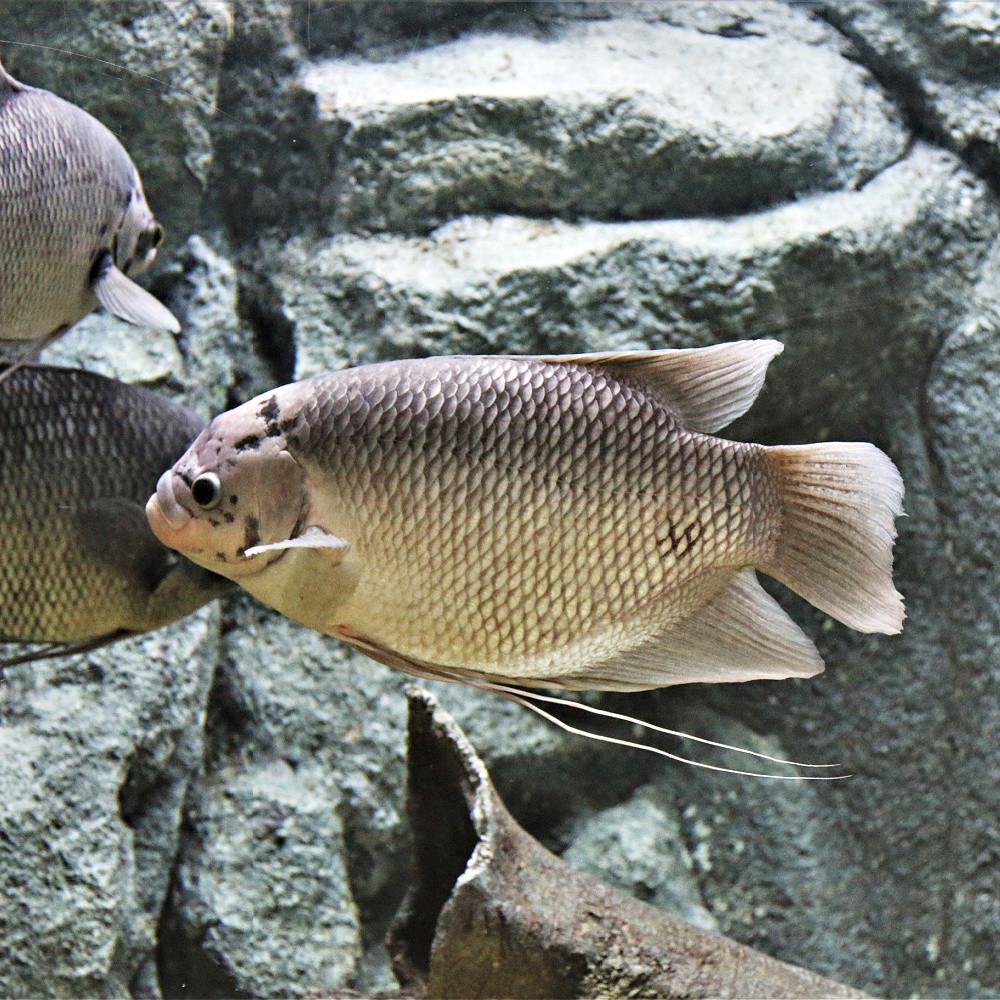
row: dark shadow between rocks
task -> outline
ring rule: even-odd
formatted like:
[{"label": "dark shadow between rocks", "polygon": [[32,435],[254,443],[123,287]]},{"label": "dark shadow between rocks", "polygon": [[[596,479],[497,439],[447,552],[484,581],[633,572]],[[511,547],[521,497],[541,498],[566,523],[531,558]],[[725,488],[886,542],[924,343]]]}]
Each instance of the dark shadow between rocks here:
[{"label": "dark shadow between rocks", "polygon": [[409,688],[408,754],[408,806],[414,841],[414,882],[389,933],[388,945],[397,977],[405,990],[437,997],[557,998],[562,997],[860,997],[865,995],[811,972],[773,959],[719,934],[694,928],[593,878],[581,874],[541,846],[512,819],[494,789],[485,768],[457,724],[427,691]]},{"label": "dark shadow between rocks", "polygon": [[243,1000],[252,996],[237,987],[235,978],[211,959],[200,941],[192,940],[173,904],[174,886],[168,893],[158,928],[156,960],[159,984],[163,996],[177,1000],[184,998],[195,1000]]}]

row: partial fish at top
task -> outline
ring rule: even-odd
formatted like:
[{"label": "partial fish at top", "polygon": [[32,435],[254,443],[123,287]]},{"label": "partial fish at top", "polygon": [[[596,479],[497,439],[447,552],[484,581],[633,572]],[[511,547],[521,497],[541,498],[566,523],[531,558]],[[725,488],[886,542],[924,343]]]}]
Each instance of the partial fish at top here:
[{"label": "partial fish at top", "polygon": [[116,137],[87,112],[47,91],[19,83],[0,66],[0,356],[31,358],[100,304],[119,317],[137,325],[177,332],[180,326],[167,308],[128,277],[145,269],[153,260],[164,233],[148,208],[137,169]]},{"label": "partial fish at top", "polygon": [[153,530],[164,543],[237,583],[287,616],[349,642],[375,658],[420,676],[573,689],[633,690],[693,681],[731,681],[813,675],[823,668],[815,646],[756,580],[755,568],[776,578],[823,610],[859,631],[894,633],[901,629],[904,605],[892,582],[893,519],[901,513],[902,481],[891,460],[869,443],[833,443],[772,447],[727,441],[711,435],[750,408],[780,343],[766,340],[729,343],[701,349],[538,357],[443,357],[383,363],[332,373],[273,390],[214,419],[159,484],[146,509]]}]

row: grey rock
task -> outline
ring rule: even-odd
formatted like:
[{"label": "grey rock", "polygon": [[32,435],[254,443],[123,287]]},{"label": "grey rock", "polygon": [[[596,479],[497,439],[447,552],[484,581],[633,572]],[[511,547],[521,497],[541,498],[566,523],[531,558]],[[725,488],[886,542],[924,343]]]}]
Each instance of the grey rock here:
[{"label": "grey rock", "polygon": [[[850,832],[840,830],[825,799],[828,784],[782,780],[795,775],[815,775],[820,772],[774,764],[699,745],[696,749],[684,748],[696,760],[719,767],[749,769],[779,776],[775,779],[748,779],[694,767],[673,766],[656,781],[660,795],[673,798],[702,899],[721,931],[778,957],[796,956],[799,962],[827,975],[836,971],[854,983],[873,982],[880,973],[880,957],[871,947],[872,928],[868,922],[869,888],[861,878],[860,847]],[[675,698],[668,712],[669,725],[693,734],[786,760],[791,754],[773,735],[763,736],[739,721],[704,710],[696,695],[689,699]],[[806,756],[806,763],[836,763],[839,757],[822,756],[818,750]],[[838,955],[830,956],[827,942],[838,941]],[[852,769],[854,761],[832,772],[840,775]]]},{"label": "grey rock", "polygon": [[[833,49],[802,44],[783,35],[728,37],[662,24],[617,20],[568,24],[552,38],[512,34],[476,34],[381,63],[349,57],[306,66],[300,80],[316,96],[322,119],[342,142],[338,152],[339,220],[348,228],[425,231],[458,214],[512,213],[611,220],[740,212],[818,190],[857,187],[902,155],[907,139],[873,81]],[[777,60],[783,65],[780,77],[770,71]],[[574,72],[583,61],[586,75]]]},{"label": "grey rock", "polygon": [[69,332],[43,351],[39,360],[45,364],[80,368],[123,381],[152,387],[167,388],[174,382],[174,374],[182,369],[183,361],[178,344],[169,332],[147,330],[122,321],[108,313],[98,312],[90,314],[73,327]]},{"label": "grey rock", "polygon": [[701,901],[697,883],[692,873],[694,864],[682,837],[678,820],[669,802],[657,801],[656,791],[643,789],[626,802],[608,809],[580,823],[571,835],[571,844],[561,857],[574,867],[627,891],[635,897],[652,904],[695,926],[715,930],[719,926]]},{"label": "grey rock", "polygon": [[940,2],[896,3],[891,0],[811,0],[810,6],[850,40],[853,56],[882,81],[911,122],[912,127],[934,138],[944,146],[959,152],[996,185],[1000,167],[1000,128],[995,111],[1000,94],[1000,15],[993,2]]},{"label": "grey rock", "polygon": [[811,44],[835,41],[835,33],[819,20],[800,16],[781,0],[705,0],[683,4],[672,0],[568,0],[528,4],[510,3],[505,0],[423,0],[419,4],[404,0],[335,0],[326,3],[298,4],[291,8],[291,23],[296,39],[307,55],[363,53],[370,59],[383,59],[391,55],[439,45],[467,33],[503,32],[542,37],[573,21],[604,21],[617,19],[669,24],[723,37],[742,37],[778,34]]},{"label": "grey rock", "polygon": [[382,897],[399,891],[394,885],[406,837],[402,819],[405,709],[402,676],[349,651],[343,645],[282,618],[246,597],[230,605],[224,655],[214,697],[213,744],[223,756],[231,743],[259,748],[301,767],[318,762],[335,778],[350,856],[350,875],[361,910],[379,909]]},{"label": "grey rock", "polygon": [[205,702],[216,652],[218,609],[206,608],[167,629],[88,654],[85,659],[50,661],[8,669],[0,688],[0,784],[0,950],[6,958],[0,965],[0,993],[10,996],[127,995],[126,986],[154,955],[158,920],[176,850],[181,810],[186,788],[200,761]]},{"label": "grey rock", "polygon": [[257,349],[257,340],[251,327],[239,314],[237,270],[229,257],[215,247],[223,242],[217,235],[211,242],[195,234],[176,256],[174,266],[179,272],[171,297],[171,305],[183,325],[178,340],[178,349],[183,361],[173,369],[174,379],[182,385],[177,397],[196,410],[212,416],[274,385],[274,376]]},{"label": "grey rock", "polygon": [[188,949],[200,952],[201,959],[218,964],[218,980],[233,984],[230,991],[253,996],[313,996],[326,994],[353,979],[360,946],[359,923],[346,872],[337,796],[326,773],[316,768],[294,768],[279,758],[251,760],[244,757],[202,779],[191,794],[186,812],[189,831],[182,845],[167,923],[179,932],[162,940],[163,986],[167,996],[189,989],[197,993],[206,989],[181,963]]},{"label": "grey rock", "polygon": [[[214,160],[210,171],[213,200],[233,237],[252,246],[264,230],[291,233],[306,227],[325,229],[334,210],[330,182],[337,155],[327,131],[320,127],[314,97],[297,82],[299,64],[292,23],[292,11],[300,5],[288,0],[233,0],[233,34],[226,51],[220,83],[217,114],[212,129]],[[326,19],[337,19],[337,7],[317,10]]]},{"label": "grey rock", "polygon": [[930,756],[920,768],[927,774],[949,775],[938,792],[912,812],[930,825],[913,842],[933,890],[938,913],[928,912],[907,934],[906,949],[949,991],[997,992],[997,975],[981,942],[991,939],[1000,926],[994,902],[1000,890],[995,867],[987,861],[994,851],[997,792],[991,777],[998,765],[995,732],[998,722],[995,693],[1000,675],[997,670],[1000,627],[996,603],[992,598],[1000,542],[996,488],[996,449],[1000,436],[997,402],[1000,373],[996,352],[1000,330],[1000,255],[993,251],[966,318],[950,335],[931,370],[927,386],[930,481],[939,524],[933,567],[937,581],[946,581],[927,596],[927,605],[936,605],[940,658],[933,666],[936,694],[927,722],[934,726]]},{"label": "grey rock", "polygon": [[[946,330],[961,314],[981,261],[997,228],[997,211],[987,191],[950,156],[920,145],[858,192],[831,193],[732,220],[671,220],[609,224],[527,220],[515,217],[457,219],[426,237],[340,235],[324,241],[301,237],[264,251],[275,262],[273,282],[297,342],[297,377],[384,358],[435,353],[528,353],[696,345],[743,336],[781,336],[791,349],[775,362],[767,391],[751,419],[775,427],[797,423],[802,414],[842,405],[844,378],[850,379],[854,396],[846,408],[857,414],[860,396],[872,397],[885,386],[880,363],[893,372],[922,364],[933,347],[931,330]],[[870,330],[881,326],[902,330],[872,350]],[[791,379],[788,366],[823,374]],[[901,367],[900,352],[913,361]]]},{"label": "grey rock", "polygon": [[223,50],[233,28],[229,3],[208,0],[111,0],[98,6],[73,0],[53,6],[25,0],[11,0],[3,8],[5,46],[2,54],[6,67],[25,82],[46,88],[86,109],[120,138],[139,169],[152,210],[166,230],[166,241],[157,263],[159,267],[198,226],[212,152],[209,127],[215,108]]}]

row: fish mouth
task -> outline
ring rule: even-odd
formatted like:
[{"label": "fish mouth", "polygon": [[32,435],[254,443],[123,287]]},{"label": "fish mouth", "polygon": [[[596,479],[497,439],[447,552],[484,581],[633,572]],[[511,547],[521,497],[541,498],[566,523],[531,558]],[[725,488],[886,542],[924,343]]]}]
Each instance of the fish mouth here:
[{"label": "fish mouth", "polygon": [[170,536],[191,522],[192,516],[176,498],[173,489],[173,471],[168,469],[158,480],[156,491],[149,499],[146,506],[147,518],[155,535],[166,544],[170,544],[166,536]]}]

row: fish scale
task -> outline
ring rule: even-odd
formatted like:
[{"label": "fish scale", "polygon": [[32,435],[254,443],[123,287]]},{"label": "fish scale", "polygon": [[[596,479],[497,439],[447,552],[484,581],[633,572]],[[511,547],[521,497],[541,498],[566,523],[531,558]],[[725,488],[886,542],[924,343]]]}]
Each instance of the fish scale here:
[{"label": "fish scale", "polygon": [[[752,507],[736,522],[727,514],[729,479],[741,469],[738,456],[756,446],[721,442],[685,462],[692,453],[669,411],[594,372],[568,370],[548,380],[540,363],[507,361],[485,371],[456,359],[440,410],[427,402],[441,383],[387,379],[376,394],[362,384],[346,394],[339,378],[313,384],[315,402],[300,414],[305,436],[291,453],[326,481],[358,519],[358,548],[372,569],[358,602],[382,603],[390,593],[403,605],[396,580],[405,578],[407,593],[426,595],[433,611],[420,622],[384,623],[381,634],[392,648],[419,654],[434,647],[437,661],[471,660],[483,669],[496,669],[524,652],[516,647],[521,635],[537,636],[536,658],[562,647],[573,636],[631,618],[655,600],[657,623],[671,620],[659,597],[682,584],[693,569],[679,566],[669,543],[658,545],[649,527],[668,522],[664,484],[681,493],[691,486],[703,494],[682,523],[700,540],[723,513],[715,560],[725,567],[753,562],[756,537],[767,538],[768,525]],[[523,446],[507,452],[488,433],[509,397],[531,401],[512,416],[507,434]],[[482,509],[504,511],[501,524],[470,523],[462,514],[471,493]],[[587,391],[606,400],[595,425],[583,422],[582,398]],[[687,555],[695,569],[705,544],[698,540]],[[487,449],[492,457],[492,476],[482,471],[479,458]],[[609,497],[627,483],[630,491],[618,502]],[[679,440],[676,451],[660,447],[665,438]],[[641,530],[622,533],[621,524],[632,522]],[[385,467],[394,470],[392,479],[379,475]],[[541,530],[545,544],[530,541]],[[453,419],[438,425],[435,414]]]},{"label": "fish scale", "polygon": [[542,686],[631,690],[687,681],[810,676],[823,666],[814,646],[756,581],[754,569],[766,571],[856,629],[898,632],[903,604],[891,581],[892,520],[901,510],[902,482],[889,459],[869,444],[766,446],[720,439],[711,433],[748,410],[780,345],[772,341],[744,341],[702,349],[542,357],[457,357],[388,362],[324,375],[273,390],[216,418],[158,484],[146,510],[157,537],[299,621],[352,643],[379,660],[423,676],[471,677]]},{"label": "fish scale", "polygon": [[[182,616],[226,589],[229,583],[175,556],[155,539],[143,518],[141,504],[160,471],[195,437],[205,421],[153,393],[85,372],[31,365],[11,370],[0,388],[0,581],[0,636],[3,640],[68,644],[101,639],[122,631],[137,633]],[[175,571],[188,576],[176,594],[177,602],[158,607],[151,595]],[[107,512],[110,531],[92,535],[79,518],[101,518]],[[118,556],[137,557],[126,569]],[[106,545],[109,560],[102,560],[98,544]]]},{"label": "fish scale", "polygon": [[0,342],[8,352],[31,354],[101,304],[131,322],[179,331],[176,319],[156,300],[127,277],[150,264],[163,233],[147,206],[136,167],[113,134],[84,110],[44,90],[18,83],[0,66]]}]

